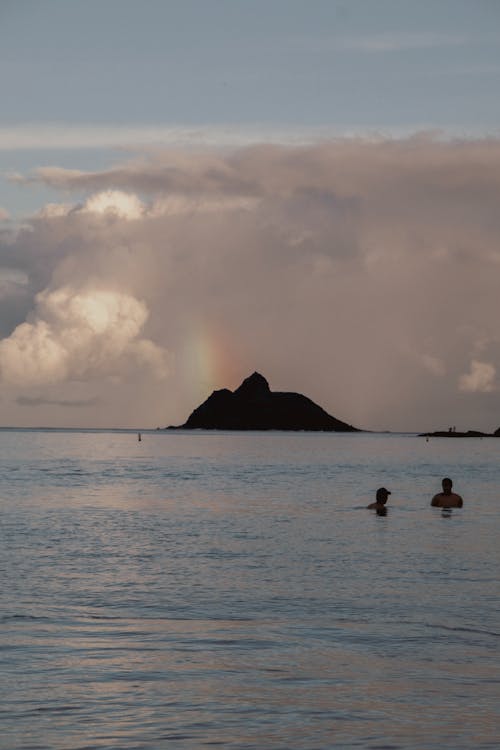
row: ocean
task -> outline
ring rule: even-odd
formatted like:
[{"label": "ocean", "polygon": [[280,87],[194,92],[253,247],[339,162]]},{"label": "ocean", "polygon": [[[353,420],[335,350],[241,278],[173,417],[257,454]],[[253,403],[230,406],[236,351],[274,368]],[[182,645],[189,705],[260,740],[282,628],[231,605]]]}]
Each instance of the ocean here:
[{"label": "ocean", "polygon": [[[178,749],[213,747],[235,750],[327,750],[331,748],[369,748],[373,750],[498,748],[500,743],[499,599],[500,439],[429,439],[403,434],[143,432],[141,442],[132,431],[24,430],[0,429],[1,494],[0,705],[0,747],[7,750]],[[464,508],[446,513],[429,505],[447,474],[464,500]],[[380,485],[391,490],[386,517],[366,509]]]}]

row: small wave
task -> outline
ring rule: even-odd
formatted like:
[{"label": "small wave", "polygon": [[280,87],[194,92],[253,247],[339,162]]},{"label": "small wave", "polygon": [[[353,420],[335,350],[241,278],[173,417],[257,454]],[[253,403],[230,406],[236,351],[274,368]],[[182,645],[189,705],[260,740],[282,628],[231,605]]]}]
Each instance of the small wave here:
[{"label": "small wave", "polygon": [[436,628],[449,631],[456,632],[460,632],[483,635],[488,635],[494,637],[500,637],[500,633],[493,631],[486,630],[482,629],[463,627],[457,626],[449,626],[437,624],[432,624],[428,623],[424,626],[431,628]]},{"label": "small wave", "polygon": [[45,616],[39,616],[28,614],[7,614],[0,616],[0,623],[4,623],[14,621],[46,621],[51,619]]},{"label": "small wave", "polygon": [[33,713],[61,713],[81,710],[83,706],[79,705],[62,705],[58,706],[43,706],[33,709]]},{"label": "small wave", "polygon": [[113,621],[127,619],[131,619],[118,616],[104,615],[93,614],[89,614],[81,618],[84,619],[104,621]]}]

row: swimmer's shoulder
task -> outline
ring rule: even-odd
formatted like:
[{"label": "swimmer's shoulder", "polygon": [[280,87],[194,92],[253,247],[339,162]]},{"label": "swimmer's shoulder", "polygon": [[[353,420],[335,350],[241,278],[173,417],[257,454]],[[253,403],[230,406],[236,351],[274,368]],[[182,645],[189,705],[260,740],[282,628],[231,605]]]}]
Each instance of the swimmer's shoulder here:
[{"label": "swimmer's shoulder", "polygon": [[456,507],[460,508],[463,507],[463,500],[461,496],[456,493],[451,493],[451,495],[446,495],[443,493],[438,493],[432,498],[431,505],[432,507],[451,508]]}]

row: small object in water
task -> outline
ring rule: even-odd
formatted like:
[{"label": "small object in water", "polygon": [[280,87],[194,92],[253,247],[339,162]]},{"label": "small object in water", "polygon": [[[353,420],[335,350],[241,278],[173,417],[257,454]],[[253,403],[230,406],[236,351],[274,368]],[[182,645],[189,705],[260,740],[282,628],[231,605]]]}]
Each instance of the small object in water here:
[{"label": "small object in water", "polygon": [[138,436],[138,441],[140,442],[142,439],[141,433],[139,431]]}]

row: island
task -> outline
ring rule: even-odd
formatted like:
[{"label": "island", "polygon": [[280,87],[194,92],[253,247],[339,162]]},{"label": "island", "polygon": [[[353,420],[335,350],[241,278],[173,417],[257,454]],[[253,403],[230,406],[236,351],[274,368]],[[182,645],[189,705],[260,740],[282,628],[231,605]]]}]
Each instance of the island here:
[{"label": "island", "polygon": [[291,392],[274,392],[270,390],[268,382],[260,373],[254,371],[234,392],[228,389],[215,390],[208,399],[195,409],[184,424],[179,426],[171,426],[166,429],[245,430],[327,431],[334,432],[357,432],[361,430],[332,416],[306,396]]},{"label": "island", "polygon": [[493,433],[487,433],[475,430],[469,430],[465,432],[452,430],[445,430],[432,432],[420,433],[419,436],[426,437],[464,438],[489,437],[500,437],[500,428]]}]

